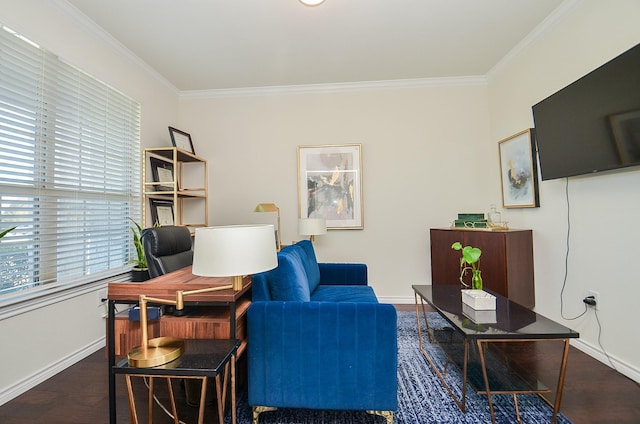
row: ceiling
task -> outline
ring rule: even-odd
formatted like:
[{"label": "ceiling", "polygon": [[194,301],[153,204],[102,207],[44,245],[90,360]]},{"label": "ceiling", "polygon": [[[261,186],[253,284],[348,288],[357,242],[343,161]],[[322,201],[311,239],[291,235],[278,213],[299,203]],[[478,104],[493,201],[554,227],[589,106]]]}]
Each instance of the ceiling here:
[{"label": "ceiling", "polygon": [[309,7],[293,0],[66,0],[73,6],[155,70],[180,91],[344,83],[485,75],[561,4],[563,0],[327,0],[319,6]]}]

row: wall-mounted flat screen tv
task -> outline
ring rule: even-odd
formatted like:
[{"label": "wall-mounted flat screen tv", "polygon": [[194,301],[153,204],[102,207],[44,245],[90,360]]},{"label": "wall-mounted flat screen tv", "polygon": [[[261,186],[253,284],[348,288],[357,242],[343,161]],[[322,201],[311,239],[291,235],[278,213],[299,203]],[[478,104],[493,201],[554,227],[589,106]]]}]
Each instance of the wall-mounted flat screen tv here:
[{"label": "wall-mounted flat screen tv", "polygon": [[547,180],[592,173],[626,167],[640,165],[640,43],[634,47],[618,56],[566,87],[536,104],[532,107],[536,133],[536,140],[542,180]]}]

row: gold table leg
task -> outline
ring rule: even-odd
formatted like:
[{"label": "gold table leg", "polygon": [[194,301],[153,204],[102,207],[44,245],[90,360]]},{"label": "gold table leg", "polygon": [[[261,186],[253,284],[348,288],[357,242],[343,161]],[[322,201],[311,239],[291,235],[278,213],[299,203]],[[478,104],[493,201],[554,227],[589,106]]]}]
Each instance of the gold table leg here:
[{"label": "gold table leg", "polygon": [[564,339],[564,344],[563,355],[556,390],[556,395],[553,407],[554,409],[551,422],[552,424],[556,423],[558,413],[561,405],[562,395],[566,373],[566,367],[568,358],[570,343],[570,339]]},{"label": "gold table leg", "polygon": [[[414,293],[415,300],[419,342],[420,350],[423,356],[428,362],[436,374],[447,391],[461,411],[465,413],[466,407],[467,373],[468,353],[468,341],[466,337],[463,340],[464,355],[463,364],[462,395],[461,399],[458,398],[444,379],[444,374],[446,373],[447,367],[441,372],[424,347],[423,342],[418,300],[418,294]],[[429,341],[430,343],[432,341],[427,318],[426,308],[422,297],[420,297],[420,303],[422,307],[422,312],[426,327]]]},{"label": "gold table leg", "polygon": [[149,377],[148,396],[148,424],[153,424],[153,400],[154,386],[155,380],[153,377]]},{"label": "gold table leg", "polygon": [[133,393],[131,381],[131,375],[127,374],[125,377],[127,386],[129,406],[130,416],[130,420],[132,424],[138,424],[137,412],[135,404],[135,399]]},{"label": "gold table leg", "polygon": [[[560,341],[564,342],[564,346],[561,364],[558,377],[555,400],[553,404],[548,401],[544,396],[541,396],[542,391],[536,390],[532,390],[527,393],[537,393],[541,399],[553,408],[553,414],[551,420],[552,424],[556,423],[560,408],[568,358],[570,343],[570,339],[501,339],[503,340],[494,339],[490,340],[486,339],[477,339],[476,341],[479,353],[484,381],[486,394],[492,421],[495,424],[496,422],[488,376],[484,352],[482,345],[483,343],[487,344],[491,342],[529,342]],[[518,423],[522,423],[517,402],[517,393],[512,392],[514,399],[515,410]]]},{"label": "gold table leg", "polygon": [[166,377],[166,378],[169,394],[172,410],[172,414],[174,418],[174,424],[179,424],[178,414],[177,411],[173,390],[171,379],[170,377]]}]

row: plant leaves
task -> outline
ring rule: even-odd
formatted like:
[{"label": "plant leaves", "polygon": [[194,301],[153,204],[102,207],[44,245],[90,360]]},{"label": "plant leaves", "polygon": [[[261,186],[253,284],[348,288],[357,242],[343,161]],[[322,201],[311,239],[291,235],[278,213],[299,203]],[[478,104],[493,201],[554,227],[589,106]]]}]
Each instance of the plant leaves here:
[{"label": "plant leaves", "polygon": [[482,252],[481,249],[477,248],[478,247],[465,246],[462,250],[462,255],[465,261],[470,264],[476,263],[480,258]]},{"label": "plant leaves", "polygon": [[15,226],[13,227],[12,227],[1,232],[0,233],[0,238],[4,237],[5,235],[17,227]]}]

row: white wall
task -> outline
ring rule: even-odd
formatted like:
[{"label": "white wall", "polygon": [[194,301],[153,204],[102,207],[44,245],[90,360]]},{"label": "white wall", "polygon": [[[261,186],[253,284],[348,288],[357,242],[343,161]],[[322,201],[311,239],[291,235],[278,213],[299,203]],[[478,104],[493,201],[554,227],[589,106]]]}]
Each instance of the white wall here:
[{"label": "white wall", "polygon": [[[164,143],[168,136],[167,125],[176,119],[178,103],[178,93],[169,85],[90,28],[77,19],[76,13],[63,3],[52,1],[20,0],[0,0],[0,23],[17,31],[76,66],[142,103],[142,139],[145,147]],[[106,312],[104,307],[97,307],[97,287],[90,287],[72,295],[46,299],[36,309],[14,315],[0,310],[0,334],[4,340],[0,378],[0,404],[4,403],[32,386],[104,345],[105,327],[103,316]]]},{"label": "white wall", "polygon": [[361,143],[363,156],[364,230],[332,230],[327,234],[316,238],[317,253],[321,261],[360,261],[368,263],[371,282],[379,296],[390,302],[408,302],[413,300],[411,285],[430,282],[429,227],[448,227],[458,211],[487,211],[490,204],[499,201],[499,184],[493,167],[497,161],[497,148],[485,149],[489,139],[486,84],[449,85],[293,94],[279,94],[213,98],[181,98],[180,125],[192,135],[196,152],[210,160],[210,225],[274,221],[276,217],[252,212],[258,202],[275,202],[281,209],[282,239],[285,244],[301,238],[297,233],[298,204],[297,189],[297,145]]},{"label": "white wall", "polygon": [[[640,229],[635,222],[640,205],[640,169],[568,179],[571,231],[568,273],[561,310],[561,292],[563,285],[567,227],[566,179],[540,182],[540,208],[535,210],[509,210],[506,219],[534,229],[535,278],[536,284],[536,311],[581,332],[581,339],[577,346],[607,363],[601,347],[606,351],[618,369],[636,380],[640,381],[640,343],[635,316],[638,306],[635,294],[639,288],[634,256],[640,233]],[[533,125],[531,106],[640,42],[640,2],[633,0],[609,2],[591,1],[570,2],[568,13],[509,61],[495,70],[490,79],[491,139],[498,140]],[[600,294],[598,316],[591,310],[581,318],[572,321],[563,319],[577,316],[586,309],[582,299],[590,289]],[[599,326],[596,317],[601,323],[600,347],[598,340]]]}]

